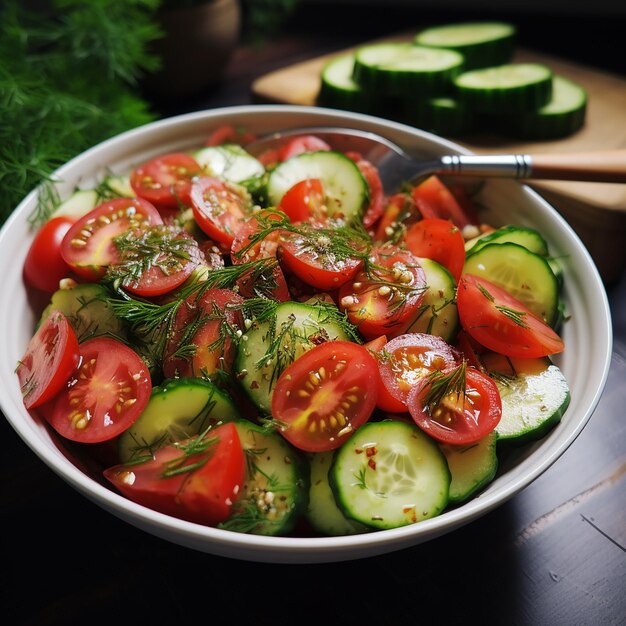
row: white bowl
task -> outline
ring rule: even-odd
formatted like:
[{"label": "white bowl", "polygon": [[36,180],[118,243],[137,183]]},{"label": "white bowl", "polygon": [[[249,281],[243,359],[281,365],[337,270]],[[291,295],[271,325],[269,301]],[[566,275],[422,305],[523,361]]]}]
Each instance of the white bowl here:
[{"label": "white bowl", "polygon": [[[523,449],[478,497],[437,517],[400,528],[361,535],[329,538],[269,537],[242,534],[193,524],[152,511],[119,495],[77,466],[61,440],[25,411],[14,369],[32,334],[35,320],[22,279],[22,267],[32,236],[27,220],[36,205],[35,191],[28,195],[0,230],[0,265],[4,294],[0,303],[0,407],[11,425],[38,457],[73,487],[107,511],[149,533],[181,545],[211,554],[253,561],[293,563],[344,561],[381,554],[424,542],[457,529],[501,505],[545,472],[568,448],[586,425],[598,402],[608,374],[612,348],[611,316],[603,284],[591,257],[573,230],[547,202],[527,187],[512,181],[489,180],[481,193],[481,201],[490,208],[486,218],[497,224],[513,223],[537,227],[548,240],[552,254],[562,258],[566,275],[564,296],[570,318],[563,327],[566,351],[555,360],[566,376],[571,389],[571,403],[562,420],[544,439]],[[313,107],[261,105],[217,109],[165,119],[125,133],[92,148],[57,170],[61,197],[67,197],[76,186],[87,187],[102,179],[108,169],[121,174],[142,160],[166,151],[198,147],[212,129],[227,122],[261,134],[283,128],[316,125],[337,125],[378,132],[415,153],[435,155],[465,152],[460,146],[419,130],[373,117]]]}]

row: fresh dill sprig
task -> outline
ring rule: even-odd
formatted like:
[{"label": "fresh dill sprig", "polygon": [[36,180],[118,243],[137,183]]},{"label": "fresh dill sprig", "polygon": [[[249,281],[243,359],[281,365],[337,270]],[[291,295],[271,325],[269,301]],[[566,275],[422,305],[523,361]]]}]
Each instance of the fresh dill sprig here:
[{"label": "fresh dill sprig", "polygon": [[430,386],[423,401],[424,410],[431,414],[438,405],[448,396],[456,395],[459,400],[461,396],[465,397],[467,361],[463,360],[460,364],[449,371],[445,373],[439,370],[432,372],[428,377],[429,384]]}]

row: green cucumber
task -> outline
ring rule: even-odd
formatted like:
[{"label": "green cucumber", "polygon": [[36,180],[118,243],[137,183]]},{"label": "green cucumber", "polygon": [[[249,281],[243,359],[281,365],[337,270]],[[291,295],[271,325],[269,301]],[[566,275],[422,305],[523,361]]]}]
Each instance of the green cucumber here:
[{"label": "green cucumber", "polygon": [[285,535],[291,531],[305,508],[308,492],[308,484],[306,463],[303,457],[277,432],[263,428],[247,420],[239,419],[235,424],[247,461],[247,469],[246,478],[228,520],[220,524],[220,528],[236,532],[270,536]]},{"label": "green cucumber", "polygon": [[417,315],[406,329],[404,333],[425,333],[442,337],[446,341],[451,342],[456,335],[459,325],[458,309],[456,303],[456,281],[450,272],[440,264],[430,259],[420,257],[420,263],[426,276],[427,289],[425,293]]},{"label": "green cucumber", "polygon": [[538,63],[510,63],[502,65],[466,71],[455,77],[454,84],[457,96],[461,102],[476,112],[491,113],[499,113],[503,111],[517,113],[536,109],[548,103],[552,94],[553,72],[548,66]]},{"label": "green cucumber", "polygon": [[353,79],[354,59],[354,54],[344,54],[327,62],[322,69],[320,77],[320,89],[317,100],[318,105],[328,107],[363,112],[369,112],[370,108],[369,101],[372,96]]},{"label": "green cucumber", "polygon": [[129,175],[109,175],[104,180],[102,184],[112,195],[120,197],[135,197],[136,195],[134,190],[131,185]]},{"label": "green cucumber", "polygon": [[290,301],[277,304],[274,315],[263,321],[254,321],[240,342],[234,366],[235,376],[254,404],[264,413],[270,412],[273,389],[280,373],[300,355],[321,341],[350,340],[350,335],[342,321],[342,315],[336,307],[322,304],[312,305]]},{"label": "green cucumber", "polygon": [[316,178],[321,179],[326,197],[329,217],[343,216],[348,222],[360,218],[369,198],[369,188],[367,182],[355,162],[344,154],[336,151],[319,151],[301,153],[282,162],[270,173],[267,183],[267,196],[271,205],[278,206],[284,194],[295,184],[305,179]]},{"label": "green cucumber", "polygon": [[450,472],[444,455],[435,441],[413,424],[403,421],[385,420],[378,422],[368,422],[360,428],[337,450],[329,475],[329,480],[337,502],[345,516],[377,529],[388,529],[409,525],[439,515],[449,503]]},{"label": "green cucumber", "polygon": [[585,122],[588,96],[586,90],[579,84],[560,76],[554,76],[553,81],[551,98],[547,103],[535,110],[526,111],[514,116],[505,116],[499,120],[502,132],[525,140],[550,140],[572,135],[583,127]]},{"label": "green cucumber", "polygon": [[456,51],[419,46],[405,42],[389,42],[363,46],[355,51],[354,80],[364,89],[371,93],[383,93],[408,97],[444,95],[450,92],[453,79],[463,70],[464,57]]},{"label": "green cucumber", "polygon": [[516,243],[507,242],[486,244],[476,252],[467,256],[463,272],[481,277],[505,290],[551,326],[557,318],[559,302],[559,288],[557,279],[549,264],[545,258]]},{"label": "green cucumber", "polygon": [[425,28],[416,34],[413,41],[416,45],[431,47],[451,49],[461,53],[465,59],[465,65],[467,69],[473,69],[504,64],[510,61],[513,55],[516,37],[516,28],[513,24],[496,21],[480,21],[438,25]]},{"label": "green cucumber", "polygon": [[50,216],[51,218],[55,217],[66,216],[77,219],[84,216],[96,207],[100,202],[100,196],[96,190],[92,189],[80,190],[73,191],[73,194],[59,205]]},{"label": "green cucumber", "polygon": [[420,98],[406,101],[405,110],[408,121],[414,125],[429,132],[447,136],[458,136],[469,132],[474,126],[474,116],[470,110],[456,98],[450,97],[435,97],[433,98]]},{"label": "green cucumber", "polygon": [[111,336],[123,339],[127,337],[127,331],[122,321],[116,317],[111,306],[107,302],[108,292],[104,286],[94,283],[84,283],[65,289],[60,289],[52,294],[50,303],[44,310],[39,321],[39,325],[47,318],[51,311],[59,310],[67,317],[77,337],[80,342],[99,336]]},{"label": "green cucumber", "polygon": [[198,378],[180,378],[166,381],[159,386],[153,388],[149,402],[140,416],[118,439],[117,446],[119,457],[122,463],[137,461],[153,454],[161,447],[198,435],[210,427],[239,418],[239,411],[230,396],[207,380]]},{"label": "green cucumber", "polygon": [[547,242],[539,232],[533,228],[514,225],[506,225],[488,233],[483,234],[476,238],[466,242],[465,248],[468,256],[476,252],[486,245],[492,243],[515,243],[524,247],[530,251],[545,257],[549,254]]},{"label": "green cucumber", "polygon": [[263,176],[265,168],[261,162],[237,144],[222,144],[224,145],[205,147],[191,154],[205,171],[207,175],[219,177],[233,183],[241,183],[245,181]]},{"label": "green cucumber", "polygon": [[458,504],[466,501],[478,491],[494,479],[498,468],[497,445],[497,433],[493,431],[476,443],[464,446],[455,446],[447,444],[440,444],[441,449],[445,456],[451,473],[451,481],[449,494],[450,502]]},{"label": "green cucumber", "polygon": [[340,536],[358,534],[370,531],[369,527],[346,517],[336,503],[328,478],[328,474],[334,458],[334,450],[309,454],[310,482],[308,504],[305,514],[308,521],[317,532],[327,536]]},{"label": "green cucumber", "polygon": [[555,425],[560,421],[570,402],[570,390],[562,371],[547,358],[527,359],[510,358],[489,352],[481,356],[483,364],[498,386],[502,402],[502,417],[496,429],[498,443],[507,442],[519,445],[540,439]]}]

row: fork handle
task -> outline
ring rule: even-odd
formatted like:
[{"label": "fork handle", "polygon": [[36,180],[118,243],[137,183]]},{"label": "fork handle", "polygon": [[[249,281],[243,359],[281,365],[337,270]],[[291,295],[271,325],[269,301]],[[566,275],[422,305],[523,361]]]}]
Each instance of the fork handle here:
[{"label": "fork handle", "polygon": [[583,152],[564,154],[521,154],[487,155],[451,155],[440,158],[442,166],[439,173],[478,176],[491,176],[507,178],[528,179],[575,180],[593,182],[609,182],[622,183],[626,182],[626,149]]}]

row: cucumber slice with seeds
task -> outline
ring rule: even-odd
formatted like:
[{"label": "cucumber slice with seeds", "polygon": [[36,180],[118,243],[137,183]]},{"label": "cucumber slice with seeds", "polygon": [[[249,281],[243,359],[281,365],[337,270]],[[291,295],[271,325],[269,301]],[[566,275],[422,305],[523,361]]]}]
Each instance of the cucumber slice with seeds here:
[{"label": "cucumber slice with seeds", "polygon": [[439,25],[426,28],[419,32],[414,38],[414,43],[421,46],[451,49],[464,55],[466,68],[471,69],[499,65],[509,62],[513,55],[516,36],[516,29],[512,24],[503,22],[491,21],[487,22],[468,22]]},{"label": "cucumber slice with seeds", "polygon": [[507,225],[485,234],[466,242],[466,253],[468,256],[478,251],[487,244],[496,243],[515,243],[524,247],[534,253],[542,256],[547,257],[549,253],[547,242],[539,232],[533,228],[511,225]]},{"label": "cucumber slice with seeds", "polygon": [[307,468],[305,460],[278,432],[265,429],[246,420],[235,420],[235,424],[247,461],[246,479],[228,520],[219,526],[230,531],[269,536],[285,535],[291,531],[305,508],[308,492]]},{"label": "cucumber slice with seeds", "polygon": [[560,421],[570,402],[570,392],[567,381],[560,369],[547,358],[531,359],[508,358],[498,354],[489,352],[482,355],[483,364],[494,379],[499,390],[502,401],[502,417],[496,429],[498,442],[507,442],[519,445],[540,439],[556,424]]},{"label": "cucumber slice with seeds", "polygon": [[391,43],[366,45],[355,51],[354,80],[365,89],[371,92],[378,92],[411,97],[420,96],[442,95],[450,92],[453,78],[463,69],[464,57],[453,50],[440,49],[417,46],[410,43]]},{"label": "cucumber slice with seeds", "polygon": [[229,396],[207,380],[196,378],[181,378],[167,381],[153,390],[148,404],[138,419],[118,438],[118,453],[122,463],[137,460],[153,453],[158,449],[166,445],[192,437],[205,431],[209,426],[233,420],[240,417],[237,407]]},{"label": "cucumber slice with seeds", "polygon": [[548,103],[552,94],[553,72],[547,65],[536,63],[512,63],[463,72],[454,79],[456,94],[460,101],[477,112],[494,113],[505,111],[518,113],[536,109]]},{"label": "cucumber slice with seeds", "polygon": [[318,100],[318,105],[355,111],[368,112],[370,108],[371,95],[366,91],[353,78],[354,62],[354,54],[347,54],[331,60],[322,68],[320,89]]},{"label": "cucumber slice with seeds", "polygon": [[339,506],[346,516],[368,526],[380,529],[387,529],[409,525],[438,515],[445,509],[449,500],[450,473],[445,457],[436,442],[412,423],[400,421],[385,420],[380,422],[369,422],[360,428],[337,450],[329,475],[329,480]]},{"label": "cucumber slice with seeds", "polygon": [[354,161],[341,152],[333,151],[319,151],[299,154],[281,163],[270,173],[267,183],[267,193],[270,204],[278,206],[284,194],[295,184],[305,179],[314,178],[320,179],[324,188],[329,216],[342,216],[349,221],[359,218],[369,198],[369,187],[363,175]]},{"label": "cucumber slice with seeds", "polygon": [[552,325],[557,317],[559,301],[559,289],[558,282],[549,264],[545,258],[515,243],[492,243],[486,245],[467,257],[463,271],[483,278],[502,288],[525,305],[548,324]]},{"label": "cucumber slice with seeds", "polygon": [[225,144],[223,145],[206,147],[196,152],[192,155],[204,169],[208,175],[221,177],[230,182],[239,183],[253,178],[262,176],[265,172],[264,165],[242,147],[236,144]]}]

